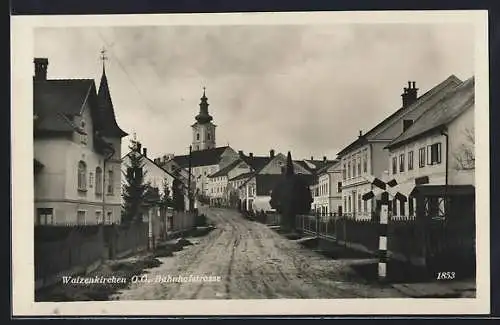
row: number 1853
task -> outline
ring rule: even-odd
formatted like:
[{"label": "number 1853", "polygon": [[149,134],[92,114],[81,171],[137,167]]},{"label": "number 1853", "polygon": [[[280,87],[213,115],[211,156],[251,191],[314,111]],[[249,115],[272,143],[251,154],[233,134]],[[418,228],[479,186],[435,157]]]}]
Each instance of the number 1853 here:
[{"label": "number 1853", "polygon": [[455,272],[438,272],[437,275],[437,280],[451,280],[455,279]]}]

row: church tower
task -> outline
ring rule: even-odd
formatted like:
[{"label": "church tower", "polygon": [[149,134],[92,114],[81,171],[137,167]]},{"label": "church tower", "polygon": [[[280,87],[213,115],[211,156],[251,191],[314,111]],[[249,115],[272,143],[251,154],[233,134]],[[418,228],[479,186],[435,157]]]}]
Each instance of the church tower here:
[{"label": "church tower", "polygon": [[211,149],[216,147],[215,130],[216,126],[212,122],[213,118],[208,112],[208,105],[207,98],[205,94],[205,87],[203,87],[203,96],[201,97],[200,108],[199,114],[195,117],[196,121],[192,126],[193,133],[192,150],[195,151]]}]

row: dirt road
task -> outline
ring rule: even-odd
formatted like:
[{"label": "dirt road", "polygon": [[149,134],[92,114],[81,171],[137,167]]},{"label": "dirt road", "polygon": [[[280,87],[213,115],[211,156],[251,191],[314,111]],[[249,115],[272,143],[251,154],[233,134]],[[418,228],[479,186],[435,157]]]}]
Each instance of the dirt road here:
[{"label": "dirt road", "polygon": [[[148,282],[138,282],[113,297],[118,300],[171,299],[223,299],[294,298],[344,298],[367,297],[401,297],[401,293],[391,288],[365,283],[353,275],[346,263],[356,263],[356,260],[336,260],[328,258],[305,248],[293,241],[287,239],[262,224],[246,220],[237,211],[210,208],[204,211],[215,224],[217,228],[205,237],[190,239],[195,245],[186,247],[171,257],[161,258],[162,265],[147,272]],[[207,276],[220,277],[220,281],[208,281],[161,282],[160,278],[165,281],[169,276],[173,278],[179,276],[194,279],[198,276]]]}]

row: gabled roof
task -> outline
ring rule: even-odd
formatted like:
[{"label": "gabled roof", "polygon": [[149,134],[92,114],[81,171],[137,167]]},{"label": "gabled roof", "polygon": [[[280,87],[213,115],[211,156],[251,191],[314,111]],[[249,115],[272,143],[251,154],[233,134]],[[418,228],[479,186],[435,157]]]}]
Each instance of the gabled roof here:
[{"label": "gabled roof", "polygon": [[425,93],[417,98],[417,100],[410,105],[401,107],[395,112],[383,120],[363,135],[358,137],[358,138],[346,147],[340,151],[337,155],[341,156],[364,145],[370,141],[375,136],[388,126],[392,122],[403,115],[407,112],[411,111],[417,107],[427,104],[427,100],[440,92],[448,87],[453,86],[458,86],[462,81],[453,74],[446,79],[442,82],[429,90]]},{"label": "gabled roof", "polygon": [[[254,177],[256,177],[256,194],[259,196],[263,196],[270,195],[270,193],[276,186],[285,176],[281,174],[258,174]],[[314,178],[312,175],[298,174],[296,176],[303,178],[309,186],[312,184]]]},{"label": "gabled roof", "polygon": [[[173,178],[180,180],[183,185],[186,186],[182,180],[183,180],[183,177],[180,177],[180,175],[176,175],[175,173],[170,172],[161,166],[156,163],[151,159],[149,157],[145,156],[139,152],[135,152],[136,153],[137,154],[150,163],[158,168],[166,174],[170,175]],[[123,155],[122,162],[123,160],[123,159],[131,155],[131,154],[135,151],[131,150],[124,156]]]},{"label": "gabled roof", "polygon": [[114,136],[123,137],[128,134],[120,129],[116,121],[105,74],[103,74],[98,96],[95,84],[94,79],[57,79],[39,80],[33,79],[33,106],[35,117],[34,127],[36,132],[82,132],[79,127],[73,123],[73,117],[81,114],[86,103],[88,103],[91,109],[90,113],[92,118],[95,131],[104,136]]},{"label": "gabled roof", "polygon": [[[220,147],[202,150],[194,151],[191,152],[191,166],[194,167],[213,165],[218,164],[220,160],[222,155],[229,146]],[[180,155],[173,158],[174,162],[178,164],[182,168],[189,168],[189,155]]]},{"label": "gabled roof", "polygon": [[240,174],[228,180],[230,181],[234,181],[246,179],[255,175],[255,172],[250,172],[246,173]]},{"label": "gabled roof", "polygon": [[228,165],[218,171],[213,174],[209,175],[208,178],[211,178],[223,176],[227,176],[228,173],[234,168],[239,165],[242,161],[243,160],[237,159],[236,160],[232,162]]},{"label": "gabled roof", "polygon": [[332,161],[329,161],[325,163],[322,167],[318,168],[318,170],[316,172],[317,175],[319,175],[325,172],[330,168],[340,162],[338,161],[340,160],[336,160]]},{"label": "gabled roof", "polygon": [[447,125],[460,115],[466,110],[474,105],[474,76],[465,81],[459,86],[445,96],[435,105],[424,113],[418,118],[414,122],[406,131],[392,141],[386,148],[392,149],[403,145],[424,135],[429,132]]},{"label": "gabled roof", "polygon": [[46,80],[42,81],[36,80],[33,81],[33,107],[36,118],[34,127],[36,131],[67,132],[74,132],[80,128],[72,122],[72,117],[80,114],[83,107],[86,101],[92,99],[96,104],[96,93],[94,80],[90,79],[61,79],[59,80]]},{"label": "gabled roof", "polygon": [[257,172],[259,171],[263,168],[270,162],[272,158],[268,156],[247,156],[243,154],[244,155],[240,155],[240,159],[249,165],[253,170]]}]

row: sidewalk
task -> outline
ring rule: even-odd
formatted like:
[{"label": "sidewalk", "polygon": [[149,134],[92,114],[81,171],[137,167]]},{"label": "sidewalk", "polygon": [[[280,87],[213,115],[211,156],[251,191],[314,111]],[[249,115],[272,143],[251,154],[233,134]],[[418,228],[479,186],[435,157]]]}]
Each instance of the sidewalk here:
[{"label": "sidewalk", "polygon": [[405,295],[414,298],[475,298],[476,294],[476,287],[474,279],[462,280],[446,282],[445,281],[441,282],[413,283],[405,283],[391,284],[391,286]]}]

